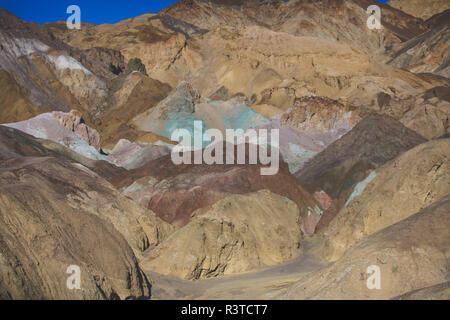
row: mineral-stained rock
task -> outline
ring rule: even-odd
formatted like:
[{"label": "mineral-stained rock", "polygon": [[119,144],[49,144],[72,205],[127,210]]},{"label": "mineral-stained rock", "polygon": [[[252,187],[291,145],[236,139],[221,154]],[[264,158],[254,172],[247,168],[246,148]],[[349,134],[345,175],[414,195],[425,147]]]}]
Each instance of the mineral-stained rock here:
[{"label": "mineral-stained rock", "polygon": [[304,218],[311,212],[316,215],[321,215],[321,210],[315,199],[307,192],[303,188],[290,173],[286,164],[280,160],[279,172],[274,175],[261,175],[261,164],[247,164],[243,165],[233,164],[188,164],[174,165],[170,155],[152,161],[141,167],[127,172],[123,176],[114,178],[114,185],[122,190],[123,194],[155,212],[163,220],[178,227],[184,226],[190,221],[192,212],[198,209],[209,206],[231,194],[245,194],[265,189],[288,198],[298,205],[301,214],[300,225]]},{"label": "mineral-stained rock", "polygon": [[[103,160],[107,161],[108,159],[103,155],[93,146],[89,144],[89,140],[95,145],[99,138],[98,134],[95,130],[88,127],[83,123],[77,125],[73,124],[80,121],[76,120],[77,116],[71,113],[58,115],[59,120],[51,113],[44,113],[30,119],[15,123],[3,124],[5,126],[17,129],[34,136],[38,138],[48,139],[61,144],[69,148],[83,156],[95,160]],[[68,122],[60,122],[60,120],[64,121]],[[84,133],[84,137],[80,135]]]},{"label": "mineral-stained rock", "polygon": [[[307,275],[297,283],[293,285],[280,297],[286,299],[387,299],[394,298],[412,291],[448,282],[448,275],[450,240],[448,233],[450,226],[450,195],[442,199],[408,218],[381,230],[361,240],[351,248],[336,262],[330,266]],[[378,266],[380,272],[381,290],[369,290],[368,283],[373,284],[374,280],[373,270],[368,269],[369,266]]]},{"label": "mineral-stained rock", "polygon": [[296,256],[301,237],[300,229],[298,225],[299,211],[295,203],[284,197],[276,195],[266,190],[244,195],[231,195],[219,201],[210,207],[195,211],[191,222],[176,232],[172,236],[151,252],[149,256],[142,261],[142,268],[164,274],[174,275],[189,280],[212,277],[222,274],[229,274],[253,270],[261,267],[274,265],[285,261]]},{"label": "mineral-stained rock", "polygon": [[[19,114],[11,119],[0,119],[1,123],[25,120],[24,117],[34,105],[40,111],[33,114],[42,113],[41,109],[47,111],[67,111],[74,109],[82,111],[88,124],[92,125],[93,120],[105,107],[105,99],[107,95],[107,82],[121,73],[124,68],[124,59],[120,52],[112,49],[106,48],[93,47],[86,50],[80,50],[72,47],[56,38],[53,33],[41,25],[22,21],[17,17],[2,8],[0,14],[0,40],[1,44],[0,69],[5,70],[19,87],[12,89],[20,91],[23,101],[14,102],[13,96],[7,99],[14,105],[9,107],[22,108],[24,115]],[[12,115],[11,109],[8,115]]]},{"label": "mineral-stained rock", "polygon": [[347,198],[356,183],[364,179],[370,170],[383,164],[405,151],[427,140],[415,132],[405,127],[399,122],[390,117],[382,115],[372,115],[362,120],[349,132],[314,157],[299,171],[295,175],[300,181],[313,189],[319,188],[334,198]]},{"label": "mineral-stained rock", "polygon": [[146,145],[135,143],[131,143],[130,141],[122,139],[116,145],[108,156],[108,157],[112,162],[121,167],[128,169],[135,169],[140,167],[151,161],[161,157],[165,156],[170,153],[170,149],[164,145]]},{"label": "mineral-stained rock", "polygon": [[[71,292],[79,297],[148,297],[148,286],[135,260],[150,255],[148,269],[192,279],[241,272],[279,263],[294,256],[301,234],[326,241],[319,248],[326,259],[335,260],[353,245],[386,230],[448,194],[448,171],[441,154],[429,145],[405,160],[401,154],[430,139],[445,150],[450,131],[448,63],[449,14],[441,0],[433,0],[418,13],[417,1],[410,2],[406,13],[375,0],[210,0],[182,0],[160,12],[135,17],[113,24],[96,25],[83,23],[81,30],[69,30],[63,21],[43,25],[25,21],[0,8],[0,123],[7,123],[7,127],[0,126],[0,246],[0,297],[70,298],[64,287],[65,265],[73,259],[87,276],[86,291]],[[279,129],[280,170],[274,176],[261,176],[262,164],[174,165],[168,154],[174,129],[193,129],[194,120],[202,120],[202,128],[256,130]],[[421,271],[433,274],[407,283],[393,282],[406,291],[393,289],[381,297],[393,297],[415,291],[442,293],[441,289],[426,289],[449,281],[440,276],[448,270],[448,264],[434,263],[446,235],[433,221],[428,225],[442,238],[429,240],[424,229],[409,243],[387,235],[382,244],[401,243],[392,249]],[[361,266],[345,262],[343,277],[338,261],[335,274],[320,274],[310,289],[297,287],[309,297],[321,296],[327,286],[336,297],[347,289],[340,284],[347,270]],[[383,29],[367,29],[368,7],[375,4],[381,8]],[[406,171],[390,165],[399,159]],[[426,21],[407,13],[422,17],[438,13]],[[417,248],[417,262],[410,258]],[[422,267],[431,253],[429,267]],[[395,270],[404,266],[394,262]]]},{"label": "mineral-stained rock", "polygon": [[[161,100],[165,99],[171,90],[170,86],[166,84],[148,77],[139,72],[133,72],[129,74],[123,74],[113,80],[109,84],[109,89],[108,106],[97,123],[98,129],[104,143],[108,146],[114,145],[121,139],[126,139],[135,142],[141,137],[149,133],[148,132],[140,131],[133,127],[129,122],[137,115],[151,109],[158,104]],[[161,136],[160,139],[166,139]]]},{"label": "mineral-stained rock", "polygon": [[125,173],[125,169],[117,167],[110,163],[105,161],[98,161],[87,158],[57,142],[36,138],[25,133],[2,125],[0,125],[0,147],[1,151],[0,156],[0,160],[4,160],[16,157],[53,157],[79,163],[96,173],[108,181],[115,177],[120,176]]},{"label": "mineral-stained rock", "polygon": [[313,194],[315,199],[319,202],[320,206],[323,210],[323,213],[320,219],[314,226],[314,233],[319,233],[326,229],[329,224],[334,218],[339,211],[339,210],[343,205],[343,201],[338,199],[334,199],[329,196],[322,190],[317,191]]},{"label": "mineral-stained rock", "polygon": [[[48,149],[42,144],[28,136],[23,135],[20,140],[24,146],[21,146],[19,150],[15,150],[15,146],[10,144],[11,132],[15,130],[0,126],[0,152],[4,173],[2,177],[2,185],[21,185],[32,192],[37,189],[41,199],[46,199],[46,205],[42,207],[44,213],[47,206],[58,212],[70,207],[73,212],[79,211],[88,214],[95,215],[111,223],[125,238],[138,256],[144,250],[152,245],[156,245],[171,232],[172,227],[155,216],[155,214],[123,196],[107,181],[80,163],[68,161],[65,153],[70,156],[70,152],[61,152],[62,156],[57,152]],[[19,199],[23,197],[22,202],[30,201],[29,208],[33,208],[35,199],[31,197],[26,197],[24,193]],[[42,153],[34,150],[43,148]]]},{"label": "mineral-stained rock", "polygon": [[58,120],[61,125],[75,133],[81,136],[89,145],[93,146],[96,150],[100,152],[101,150],[100,136],[96,130],[86,125],[82,117],[82,113],[76,110],[72,110],[68,113],[58,112],[53,112],[53,116]]},{"label": "mineral-stained rock", "polygon": [[[303,35],[336,39],[354,44],[359,47],[363,46],[372,47],[379,45],[374,43],[375,34],[361,32],[361,25],[365,26],[366,19],[365,10],[372,4],[376,4],[383,8],[385,27],[383,31],[385,35],[386,41],[394,36],[403,38],[408,35],[420,33],[424,28],[420,23],[420,19],[414,18],[400,11],[374,1],[364,0],[336,1],[337,0],[305,1],[262,1],[258,0],[248,1],[208,1],[188,0],[178,2],[162,11],[162,13],[187,22],[202,28],[211,30],[226,24],[238,27],[257,25],[269,26],[274,30],[291,33],[299,36]],[[328,18],[324,22],[321,18],[324,13]]]},{"label": "mineral-stained rock", "polygon": [[347,209],[343,208],[333,220],[325,233],[326,237],[322,254],[328,260],[337,260],[350,247],[365,236],[372,234],[406,218],[446,196],[449,192],[450,170],[449,162],[450,152],[450,139],[438,139],[420,145],[404,153],[376,170],[376,175],[359,196],[349,203]]},{"label": "mineral-stained rock", "polygon": [[124,58],[120,51],[115,50],[101,47],[94,47],[84,51],[80,58],[80,62],[85,65],[87,65],[92,72],[102,77],[102,78],[111,79],[120,74],[124,72],[125,68]]},{"label": "mineral-stained rock", "polygon": [[345,108],[340,102],[324,97],[302,97],[295,100],[293,108],[281,116],[281,123],[296,129],[312,137],[316,143],[326,146],[333,142],[352,129],[360,120],[359,116],[354,112]]},{"label": "mineral-stained rock", "polygon": [[424,99],[428,100],[429,99],[437,98],[444,101],[449,102],[450,102],[450,87],[448,86],[439,86],[430,89],[426,91],[424,95]]},{"label": "mineral-stained rock", "polygon": [[200,93],[187,82],[183,80],[177,87],[167,98],[163,100],[154,107],[138,115],[133,119],[132,123],[140,130],[153,132],[166,137],[170,139],[172,130],[179,127],[193,127],[192,121],[197,119],[193,115],[195,111],[195,104],[200,102]]}]

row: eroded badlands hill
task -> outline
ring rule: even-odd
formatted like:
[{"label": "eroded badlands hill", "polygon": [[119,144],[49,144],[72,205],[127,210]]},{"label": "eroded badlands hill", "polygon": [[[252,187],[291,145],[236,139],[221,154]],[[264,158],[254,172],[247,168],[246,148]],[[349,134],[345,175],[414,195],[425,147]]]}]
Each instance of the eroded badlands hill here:
[{"label": "eroded badlands hill", "polygon": [[348,133],[311,159],[296,175],[299,180],[313,188],[319,188],[335,198],[347,198],[353,187],[356,183],[362,180],[368,175],[368,171],[374,169],[417,145],[427,140],[415,132],[405,127],[399,122],[388,116],[374,115],[362,120]]},{"label": "eroded badlands hill", "polygon": [[450,8],[449,2],[445,0],[427,0],[426,2],[419,0],[390,0],[389,5],[394,8],[396,8],[413,16],[426,20],[430,18],[434,15],[442,12]]},{"label": "eroded badlands hill", "polygon": [[[138,265],[137,255],[150,246],[158,243],[171,232],[171,228],[153,214],[122,196],[105,180],[81,164],[70,159],[71,152],[62,147],[56,152],[45,147],[45,143],[12,129],[0,126],[0,195],[1,209],[0,244],[1,248],[0,271],[0,297],[6,299],[86,299],[145,298],[150,296],[150,284]],[[66,286],[67,275],[66,270],[71,264],[81,267],[83,290],[69,291]],[[62,150],[63,156],[58,155]]]},{"label": "eroded badlands hill", "polygon": [[[442,284],[448,282],[449,246],[448,230],[450,221],[449,208],[449,195],[445,198],[424,209],[408,218],[382,230],[364,239],[347,251],[343,257],[331,266],[309,275],[287,290],[288,291],[281,297],[289,299],[390,299],[419,289]],[[378,265],[381,269],[381,290],[367,290],[367,267],[371,265]],[[448,300],[448,295],[444,296]]]},{"label": "eroded badlands hill", "polygon": [[189,224],[175,233],[166,241],[155,249],[141,264],[144,269],[155,271],[161,274],[173,275],[189,280],[243,272],[254,270],[262,267],[273,266],[298,256],[298,249],[301,239],[301,233],[298,223],[300,216],[299,210],[295,203],[285,197],[279,196],[267,190],[257,192],[244,195],[231,195],[217,202],[209,208],[199,209],[192,214],[192,219]]},{"label": "eroded badlands hill", "polygon": [[331,223],[326,235],[325,247],[323,254],[328,260],[335,260],[340,257],[345,250],[364,237],[406,218],[446,196],[450,189],[449,181],[450,175],[449,161],[450,153],[450,139],[438,139],[420,145],[406,152],[372,172],[372,179],[366,183],[366,187],[356,193]]},{"label": "eroded badlands hill", "polygon": [[[312,298],[410,298],[423,296],[440,298],[448,296],[449,141],[450,89],[448,61],[448,8],[438,0],[419,13],[417,1],[396,5],[397,9],[373,0],[263,1],[183,0],[161,11],[105,25],[82,24],[81,30],[68,30],[63,22],[40,25],[24,21],[4,10],[0,10],[0,131],[0,297],[78,299],[147,298],[151,295],[149,281],[142,270],[150,273],[165,284],[183,284],[172,277],[200,281],[214,277],[230,292],[238,292],[226,276],[272,268],[266,272],[251,274],[263,297]],[[249,130],[280,129],[280,169],[273,176],[261,176],[262,164],[173,164],[170,153],[177,141],[171,141],[175,128],[195,132],[194,121],[200,121],[202,129],[241,129],[248,134]],[[384,291],[368,292],[365,285],[365,267],[376,262],[382,265]],[[74,264],[82,267],[84,290],[75,294],[65,290],[66,266]],[[373,3],[382,8],[382,30],[368,30],[366,8]],[[304,268],[302,253],[324,259],[328,264]],[[275,269],[289,274],[263,279]],[[315,244],[312,252],[304,252],[310,241]],[[404,5],[406,13],[397,8]]]}]

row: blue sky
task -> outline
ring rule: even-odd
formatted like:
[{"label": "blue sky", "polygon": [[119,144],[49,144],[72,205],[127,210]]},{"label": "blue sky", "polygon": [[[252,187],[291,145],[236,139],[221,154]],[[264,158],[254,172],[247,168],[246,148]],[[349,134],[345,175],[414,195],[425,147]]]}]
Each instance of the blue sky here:
[{"label": "blue sky", "polygon": [[[69,1],[63,0],[0,0],[0,7],[8,10],[26,21],[34,21],[39,23],[54,22],[60,20],[66,20],[69,15],[66,12],[67,7],[73,4],[78,5],[81,9],[81,21],[98,24],[107,23],[115,23],[122,20],[151,12],[157,12],[166,7],[178,1],[176,0],[81,0],[73,0]],[[385,3],[389,0],[378,0]]]}]

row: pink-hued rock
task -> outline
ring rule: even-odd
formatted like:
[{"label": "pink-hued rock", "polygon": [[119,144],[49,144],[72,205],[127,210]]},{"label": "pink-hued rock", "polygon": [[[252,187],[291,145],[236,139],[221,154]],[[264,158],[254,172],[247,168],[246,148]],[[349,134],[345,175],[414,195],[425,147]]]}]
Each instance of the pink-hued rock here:
[{"label": "pink-hued rock", "polygon": [[254,165],[246,164],[231,164],[227,165],[217,164],[210,165],[204,164],[188,164],[176,165],[171,161],[171,156],[167,155],[147,163],[134,170],[129,170],[120,177],[116,177],[112,183],[117,189],[121,190],[124,195],[143,206],[152,210],[163,220],[177,227],[184,227],[189,223],[195,210],[210,206],[232,194],[245,194],[263,190],[267,190],[292,200],[300,210],[300,219],[299,223],[301,226],[303,217],[307,215],[309,211],[318,216],[322,213],[316,200],[300,185],[289,171],[287,164],[281,160],[279,171],[274,175],[261,175],[261,164]]},{"label": "pink-hued rock", "polygon": [[359,116],[337,101],[326,97],[305,96],[295,100],[293,107],[281,116],[281,124],[296,129],[305,134],[313,138],[314,142],[322,145],[327,146],[341,137],[350,130],[361,120]]},{"label": "pink-hued rock", "polygon": [[308,210],[307,216],[303,218],[303,224],[301,225],[301,229],[304,235],[307,236],[312,236],[315,232],[316,227],[318,224],[321,218],[321,216],[310,210]]},{"label": "pink-hued rock", "polygon": [[108,156],[108,158],[115,164],[120,167],[123,167],[129,170],[138,168],[144,165],[149,162],[159,158],[165,156],[170,153],[170,149],[166,146],[162,145],[147,145],[135,143],[129,141],[125,139],[121,139],[116,145]]},{"label": "pink-hued rock", "polygon": [[322,191],[316,191],[313,195],[316,200],[317,201],[318,201],[321,206],[323,210],[328,210],[331,206],[333,204],[333,200],[325,191],[321,190]]},{"label": "pink-hued rock", "polygon": [[76,110],[71,110],[70,112],[66,113],[58,111],[55,111],[51,114],[58,120],[61,125],[75,133],[79,135],[90,145],[94,147],[97,151],[101,152],[101,147],[100,136],[96,130],[86,125],[82,117],[82,113]]}]

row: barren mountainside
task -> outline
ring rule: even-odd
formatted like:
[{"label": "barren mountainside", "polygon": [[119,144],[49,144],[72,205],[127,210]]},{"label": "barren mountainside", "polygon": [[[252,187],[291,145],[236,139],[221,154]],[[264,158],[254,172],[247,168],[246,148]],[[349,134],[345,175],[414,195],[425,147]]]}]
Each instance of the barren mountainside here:
[{"label": "barren mountainside", "polygon": [[[64,21],[43,23],[28,22],[0,7],[0,299],[340,299],[449,299],[450,137],[449,1],[391,0],[385,5],[375,0],[181,0],[157,12],[147,13],[111,24],[93,24],[81,20],[81,29],[69,29]],[[382,29],[370,29],[367,24],[369,5],[380,6]],[[367,267],[381,267],[381,289],[369,289]],[[81,289],[72,290],[67,284],[70,265],[81,269]]]}]

